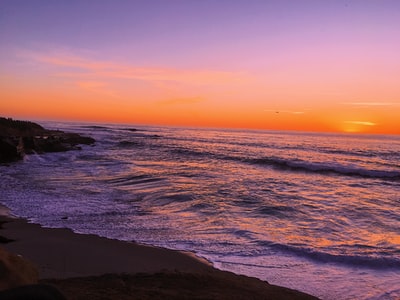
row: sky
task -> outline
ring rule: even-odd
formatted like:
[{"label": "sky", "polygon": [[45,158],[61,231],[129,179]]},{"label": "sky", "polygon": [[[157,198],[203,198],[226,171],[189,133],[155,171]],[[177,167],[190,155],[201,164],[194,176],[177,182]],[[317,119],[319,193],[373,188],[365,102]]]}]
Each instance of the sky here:
[{"label": "sky", "polygon": [[396,0],[295,0],[228,0],[0,0],[0,116],[39,120],[60,120],[161,125],[313,131],[379,133],[400,134],[400,1]]}]

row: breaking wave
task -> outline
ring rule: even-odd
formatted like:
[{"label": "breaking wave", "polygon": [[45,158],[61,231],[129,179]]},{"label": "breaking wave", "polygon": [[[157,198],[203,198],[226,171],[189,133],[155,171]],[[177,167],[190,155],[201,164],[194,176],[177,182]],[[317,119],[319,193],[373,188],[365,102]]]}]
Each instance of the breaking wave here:
[{"label": "breaking wave", "polygon": [[250,163],[269,166],[280,169],[292,171],[297,171],[317,173],[333,173],[339,175],[355,176],[373,178],[400,180],[400,171],[392,170],[377,170],[369,169],[357,166],[348,165],[344,165],[335,163],[308,162],[300,160],[292,160],[270,157],[272,158],[267,158],[253,159],[249,160]]},{"label": "breaking wave", "polygon": [[260,245],[291,254],[318,262],[323,263],[332,263],[351,266],[367,268],[379,270],[390,269],[400,269],[400,259],[393,256],[391,257],[366,255],[330,253],[321,251],[315,248],[310,248],[264,241],[259,243]]}]

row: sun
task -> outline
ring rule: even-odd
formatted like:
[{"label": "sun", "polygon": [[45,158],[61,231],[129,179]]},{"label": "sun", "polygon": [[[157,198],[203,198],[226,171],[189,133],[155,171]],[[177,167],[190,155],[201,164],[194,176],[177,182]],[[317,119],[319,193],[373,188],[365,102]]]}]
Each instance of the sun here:
[{"label": "sun", "polygon": [[362,131],[362,127],[361,129],[360,125],[348,124],[344,124],[342,127],[342,131],[346,133],[355,133],[360,132]]},{"label": "sun", "polygon": [[345,121],[343,122],[342,123],[342,131],[348,133],[354,133],[367,132],[372,127],[377,125],[377,124],[372,122],[366,121]]}]

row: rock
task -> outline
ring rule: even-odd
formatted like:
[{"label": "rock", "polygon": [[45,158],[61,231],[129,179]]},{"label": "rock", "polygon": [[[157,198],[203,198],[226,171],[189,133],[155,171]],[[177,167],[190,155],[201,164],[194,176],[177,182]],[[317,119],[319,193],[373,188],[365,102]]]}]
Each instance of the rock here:
[{"label": "rock", "polygon": [[33,284],[38,283],[38,273],[37,269],[33,265],[33,264],[20,256],[10,253],[4,249],[0,247],[0,290],[4,290],[24,285]]},{"label": "rock", "polygon": [[94,138],[84,136],[74,133],[67,133],[56,130],[47,130],[38,124],[31,122],[14,120],[0,117],[0,163],[12,162],[22,159],[25,154],[52,152],[61,152],[71,150],[77,150],[81,148],[78,145],[82,144],[89,145],[95,142]]},{"label": "rock", "polygon": [[89,145],[94,143],[95,141],[93,138],[89,137],[82,136],[78,134],[74,133],[65,133],[61,138],[61,140],[65,143],[69,144],[73,146],[80,144],[82,144]]},{"label": "rock", "polygon": [[0,117],[0,136],[34,136],[42,133],[46,130],[40,125],[39,124],[28,121],[12,120],[14,119]]},{"label": "rock", "polygon": [[22,157],[21,153],[19,153],[18,148],[16,142],[9,138],[1,138],[0,136],[0,162],[10,162],[20,160]]}]

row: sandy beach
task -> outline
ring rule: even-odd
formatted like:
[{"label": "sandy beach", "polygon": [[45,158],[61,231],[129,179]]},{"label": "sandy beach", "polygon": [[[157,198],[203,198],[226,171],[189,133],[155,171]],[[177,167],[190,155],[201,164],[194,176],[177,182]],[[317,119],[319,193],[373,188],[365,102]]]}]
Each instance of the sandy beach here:
[{"label": "sandy beach", "polygon": [[34,264],[39,272],[39,282],[52,285],[59,289],[68,299],[315,299],[317,298],[296,291],[272,285],[257,279],[218,270],[206,261],[196,257],[192,254],[128,242],[113,240],[92,235],[77,234],[68,229],[51,229],[28,223],[26,220],[1,216],[0,221],[2,228],[0,232],[2,247],[12,253],[20,255]]}]

